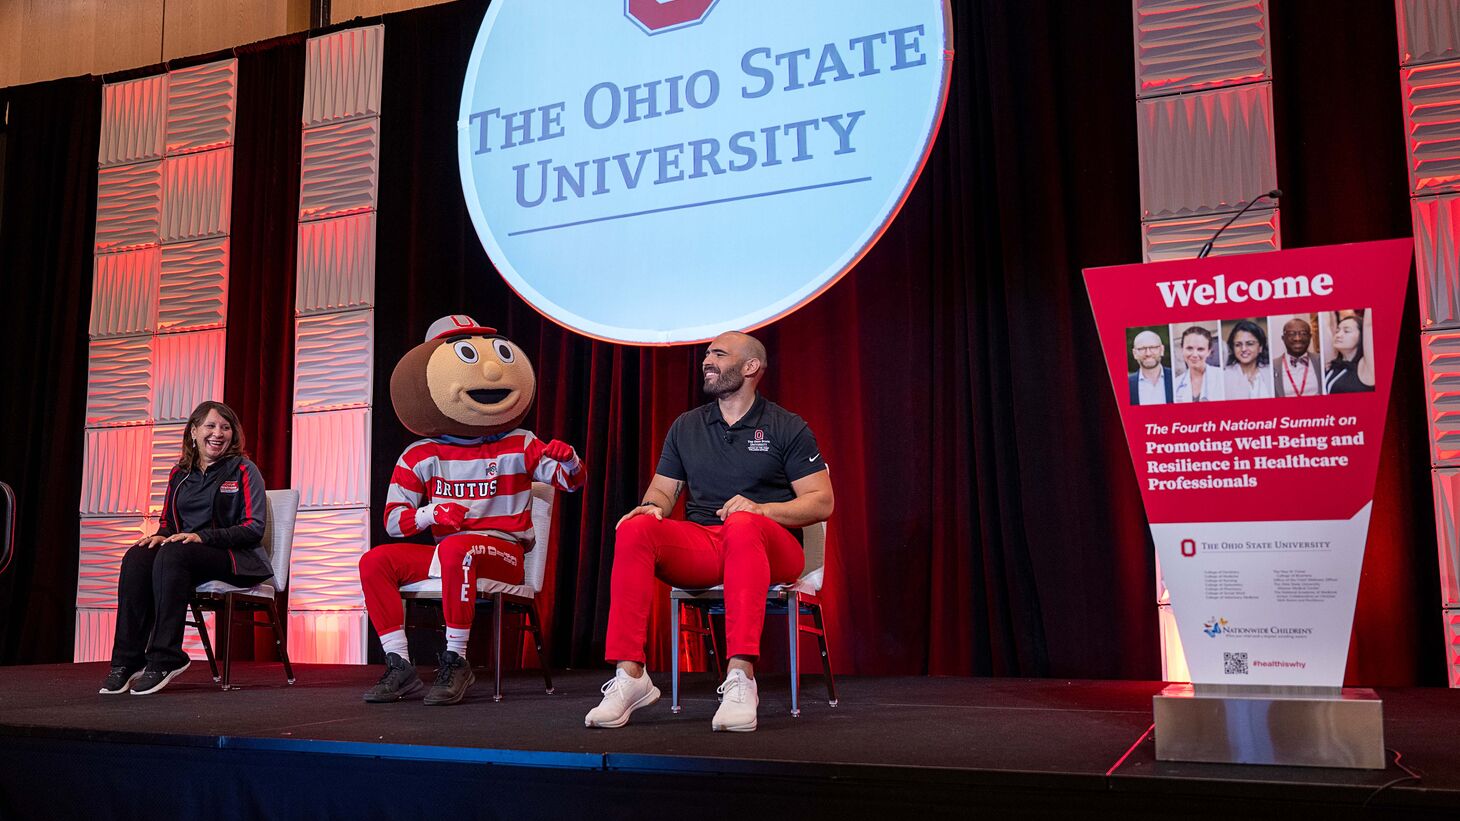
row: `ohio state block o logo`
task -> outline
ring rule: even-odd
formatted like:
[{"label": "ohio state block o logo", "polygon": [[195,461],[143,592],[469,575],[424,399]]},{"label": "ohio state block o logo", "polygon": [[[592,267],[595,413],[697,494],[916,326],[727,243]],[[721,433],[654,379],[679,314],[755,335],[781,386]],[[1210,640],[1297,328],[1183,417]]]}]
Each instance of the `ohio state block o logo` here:
[{"label": "ohio state block o logo", "polygon": [[625,0],[625,14],[648,33],[653,34],[672,30],[701,22],[718,0]]},{"label": "ohio state block o logo", "polygon": [[488,8],[468,64],[456,126],[459,164],[466,207],[495,269],[521,297],[551,320],[594,338],[638,344],[672,344],[706,340],[728,329],[751,330],[792,312],[828,288],[867,252],[891,222],[921,170],[941,119],[952,58],[949,0],[847,3],[843,0],[634,0],[586,3],[581,0],[496,0]]}]

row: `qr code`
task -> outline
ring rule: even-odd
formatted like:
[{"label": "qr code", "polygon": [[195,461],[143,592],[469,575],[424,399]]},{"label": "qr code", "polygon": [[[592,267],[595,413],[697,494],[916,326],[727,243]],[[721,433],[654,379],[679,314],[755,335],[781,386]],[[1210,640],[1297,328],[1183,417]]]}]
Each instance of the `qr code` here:
[{"label": "qr code", "polygon": [[1249,674],[1248,660],[1248,653],[1244,652],[1224,652],[1224,674],[1229,675],[1245,675]]}]

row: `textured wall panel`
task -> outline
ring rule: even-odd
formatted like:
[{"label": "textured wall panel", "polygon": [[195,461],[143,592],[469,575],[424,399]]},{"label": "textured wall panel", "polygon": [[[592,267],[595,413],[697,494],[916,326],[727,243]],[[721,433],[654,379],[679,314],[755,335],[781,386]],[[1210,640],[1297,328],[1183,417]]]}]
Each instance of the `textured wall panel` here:
[{"label": "textured wall panel", "polygon": [[98,163],[103,167],[159,158],[163,155],[168,81],[166,74],[129,81],[103,85],[103,106]]},{"label": "textured wall panel", "polygon": [[1411,193],[1415,195],[1460,190],[1460,62],[1450,62],[1401,70],[1401,89],[1403,94]]},{"label": "textured wall panel", "polygon": [[1460,233],[1460,195],[1437,196],[1411,199],[1412,220],[1415,245],[1415,258],[1422,328],[1452,327],[1460,324],[1460,248],[1456,244],[1456,238]]},{"label": "textured wall panel", "polygon": [[116,614],[114,609],[77,609],[73,649],[73,661],[78,663],[106,661],[110,659],[114,636]]},{"label": "textured wall panel", "polygon": [[115,607],[117,579],[123,555],[138,538],[151,532],[151,528],[144,529],[144,520],[140,517],[107,517],[101,518],[83,517],[80,523],[80,546],[76,606],[86,608]]},{"label": "textured wall panel", "polygon": [[236,101],[237,59],[231,59],[171,72],[169,81],[166,138],[166,150],[169,155],[199,151],[231,144],[233,140]]},{"label": "textured wall panel", "polygon": [[170,472],[181,456],[183,432],[186,424],[154,425],[151,441],[147,512],[152,517],[160,516],[165,497]]},{"label": "textured wall panel", "polygon": [[296,310],[301,314],[369,307],[374,301],[376,229],[376,213],[367,213],[300,224],[296,289]]},{"label": "textured wall panel", "polygon": [[353,29],[310,39],[307,45],[305,94],[302,116],[303,124],[308,127],[353,117],[378,115],[380,110],[384,28],[379,25]]},{"label": "textured wall panel", "polygon": [[370,503],[369,484],[370,444],[370,409],[351,409],[318,413],[301,413],[294,416],[291,486],[301,492],[300,508],[339,507],[368,507]]},{"label": "textured wall panel", "polygon": [[291,585],[289,600],[291,609],[363,608],[363,596],[359,581],[358,564],[360,557],[369,546],[369,508],[300,511],[297,516],[293,551],[291,558]]},{"label": "textured wall panel", "polygon": [[1397,0],[1396,4],[1401,64],[1405,65],[1460,58],[1460,5],[1452,0]]},{"label": "textured wall panel", "polygon": [[133,427],[89,429],[85,431],[85,456],[82,467],[82,493],[78,511],[84,516],[141,516],[146,513],[148,501],[148,479],[152,431],[150,425]]},{"label": "textured wall panel", "polygon": [[1249,199],[1277,187],[1272,124],[1271,83],[1257,83],[1234,88],[1137,101],[1143,219],[1167,218],[1221,210],[1236,210]]},{"label": "textured wall panel", "polygon": [[1436,331],[1422,333],[1422,346],[1427,392],[1427,402],[1430,434],[1431,462],[1436,466],[1460,466],[1460,332],[1443,332]]},{"label": "textured wall panel", "polygon": [[1441,469],[1433,471],[1433,482],[1442,606],[1449,608],[1460,608],[1460,469]]},{"label": "textured wall panel", "polygon": [[298,412],[369,406],[371,402],[373,367],[373,310],[300,317],[296,323],[294,411]]},{"label": "textured wall panel", "polygon": [[95,248],[97,252],[113,251],[157,243],[161,216],[162,174],[162,161],[142,163],[99,170]]},{"label": "textured wall panel", "polygon": [[1443,610],[1442,614],[1444,622],[1444,632],[1446,643],[1446,663],[1450,688],[1460,688],[1460,610]]},{"label": "textured wall panel", "polygon": [[1205,3],[1186,0],[1134,0],[1137,97],[1189,91],[1270,78],[1265,0],[1211,0]]},{"label": "textured wall panel", "polygon": [[230,221],[233,149],[229,147],[195,154],[166,158],[163,163],[163,203],[159,233],[162,243],[175,242],[228,234]]},{"label": "textured wall panel", "polygon": [[[1202,247],[1231,216],[1227,214],[1148,221],[1142,224],[1145,262],[1166,260],[1195,258]],[[1226,229],[1214,245],[1210,255],[1214,256],[1274,251],[1280,248],[1279,210],[1258,208],[1248,212]]]},{"label": "textured wall panel", "polygon": [[150,336],[134,336],[96,340],[90,343],[86,425],[93,426],[148,423],[151,419],[153,376],[155,371]]},{"label": "textured wall panel", "polygon": [[157,328],[163,332],[222,327],[225,323],[228,277],[229,239],[223,237],[162,246],[160,258],[160,283]]},{"label": "textured wall panel", "polygon": [[298,664],[366,664],[367,615],[362,610],[327,610],[323,611],[290,611],[288,618],[287,638],[289,655],[292,662]]},{"label": "textured wall panel", "polygon": [[96,255],[94,261],[93,296],[89,333],[94,338],[99,337],[150,332],[156,328],[156,309],[160,259],[160,252],[156,245],[129,251]]},{"label": "textured wall panel", "polygon": [[158,335],[154,340],[157,361],[154,415],[158,422],[184,422],[202,400],[218,400],[222,399],[225,330],[211,330],[187,333]]},{"label": "textured wall panel", "polygon": [[379,145],[379,118],[368,118],[319,127],[304,132],[301,178],[300,220],[318,219],[375,209]]}]

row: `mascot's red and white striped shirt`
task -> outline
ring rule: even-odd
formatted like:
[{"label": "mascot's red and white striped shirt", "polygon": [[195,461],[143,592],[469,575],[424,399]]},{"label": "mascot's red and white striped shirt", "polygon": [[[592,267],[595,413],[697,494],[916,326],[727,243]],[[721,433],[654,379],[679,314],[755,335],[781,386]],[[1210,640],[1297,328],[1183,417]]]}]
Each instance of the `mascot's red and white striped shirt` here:
[{"label": "mascot's red and white striped shirt", "polygon": [[[545,444],[530,431],[517,429],[501,435],[471,439],[444,437],[419,440],[407,447],[395,466],[387,496],[384,524],[389,535],[399,538],[409,537],[429,526],[436,542],[456,532],[491,533],[517,541],[529,552],[536,542],[531,516],[531,482],[540,481],[572,493],[582,486],[584,475],[577,455],[569,462],[558,462],[543,455]],[[458,531],[432,524],[435,504],[452,502],[467,508],[466,518]],[[432,577],[440,575],[434,558]]]}]

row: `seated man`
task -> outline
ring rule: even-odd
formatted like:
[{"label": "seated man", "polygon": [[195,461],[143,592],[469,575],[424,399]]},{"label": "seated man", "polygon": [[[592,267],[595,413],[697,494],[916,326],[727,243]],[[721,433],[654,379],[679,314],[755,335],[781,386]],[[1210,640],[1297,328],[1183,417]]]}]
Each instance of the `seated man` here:
[{"label": "seated man", "polygon": [[545,444],[531,432],[519,428],[535,396],[535,375],[526,355],[512,342],[465,316],[450,316],[433,323],[423,343],[404,355],[391,378],[391,401],[403,425],[423,438],[407,447],[394,468],[385,509],[386,531],[395,538],[408,538],[427,529],[439,545],[402,542],[375,546],[361,557],[358,570],[369,616],[381,640],[388,664],[380,681],[363,695],[366,702],[397,702],[424,689],[409,655],[399,586],[440,577],[448,648],[441,654],[435,683],[423,700],[428,706],[459,703],[475,679],[465,657],[474,611],[477,577],[520,585],[524,579],[524,553],[534,547],[531,482],[540,481],[570,492],[582,487],[583,465],[570,445],[556,440]]},{"label": "seated man", "polygon": [[[603,686],[603,701],[584,717],[588,727],[622,727],[635,709],[655,703],[661,694],[644,670],[646,632],[655,593],[654,578],[682,588],[709,588],[724,583],[729,662],[726,679],[719,689],[724,699],[712,722],[712,730],[749,731],[756,729],[758,697],[753,665],[758,656],[768,587],[797,580],[804,564],[799,528],[826,520],[834,507],[832,485],[811,430],[801,418],[756,395],[768,363],[764,346],[750,335],[731,331],[712,340],[703,361],[703,390],[715,400],[679,416],[667,435],[655,474],[641,504],[618,521],[605,656],[617,665],[615,677]],[[686,506],[688,521],[666,519],[687,482],[690,494]]]}]

